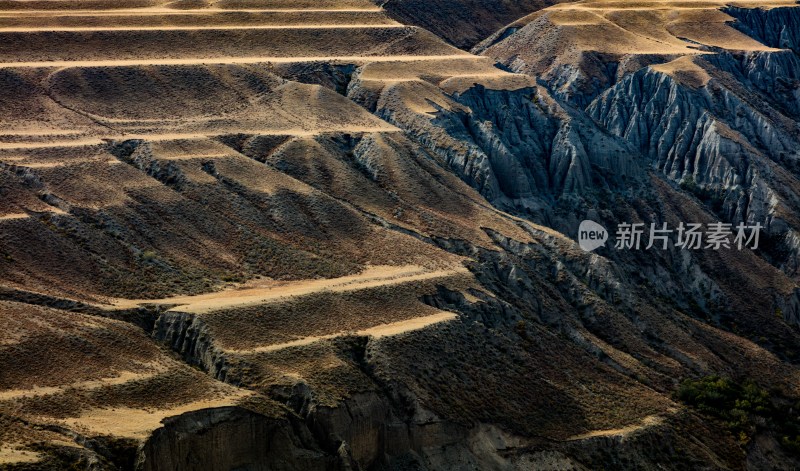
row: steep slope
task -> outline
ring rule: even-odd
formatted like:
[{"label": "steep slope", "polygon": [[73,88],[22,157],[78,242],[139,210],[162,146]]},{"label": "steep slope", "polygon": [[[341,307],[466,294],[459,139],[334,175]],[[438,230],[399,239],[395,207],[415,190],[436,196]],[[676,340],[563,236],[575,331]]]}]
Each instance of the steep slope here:
[{"label": "steep slope", "polygon": [[[749,446],[673,399],[681,379],[716,374],[752,380],[788,401],[800,397],[798,287],[781,252],[722,251],[582,252],[571,238],[584,215],[602,222],[713,222],[731,216],[680,189],[684,170],[653,172],[663,152],[645,132],[628,132],[624,110],[655,106],[614,97],[617,87],[672,87],[673,110],[737,106],[744,87],[726,52],[643,69],[605,85],[583,106],[533,76],[502,71],[491,60],[456,49],[425,30],[397,23],[368,0],[80,1],[0,2],[0,321],[11,327],[0,333],[0,467],[15,469],[388,469],[742,469],[781,445],[769,430],[757,429]],[[733,142],[748,151],[746,172],[794,175],[789,167],[757,152],[793,146],[791,87],[767,85],[754,93],[775,106],[775,112],[743,115],[737,129],[707,114],[711,138],[697,147]],[[752,76],[793,70],[793,57],[728,28],[752,48]],[[759,131],[759,146],[739,140],[733,130],[748,127]],[[635,117],[644,129],[657,129],[664,112]],[[768,181],[766,191],[785,190],[779,202],[792,201],[791,187]],[[718,158],[719,180],[695,180],[726,184],[732,171]],[[795,456],[775,452],[776,466],[797,466]],[[758,19],[746,26],[770,42]],[[715,80],[726,87],[720,95],[706,90]],[[677,169],[686,158],[676,157],[662,166]],[[796,211],[787,203],[786,220]]]},{"label": "steep slope", "polygon": [[[730,223],[760,223],[768,229],[765,258],[792,276],[796,271],[797,157],[800,136],[796,93],[800,68],[793,34],[800,10],[774,2],[763,8],[752,8],[746,3],[728,7],[721,5],[674,5],[664,1],[624,7],[609,1],[556,6],[521,20],[484,42],[477,50],[507,65],[512,70],[541,76],[556,99],[582,109],[604,129],[638,148],[649,159],[646,164],[692,191],[717,215]],[[593,37],[608,37],[612,40],[596,43]]]},{"label": "steep slope", "polygon": [[498,0],[485,1],[467,0],[450,1],[390,0],[377,2],[392,17],[403,23],[415,25],[425,28],[459,48],[468,50],[503,26],[526,15],[560,2],[556,0],[526,0],[520,1]]}]

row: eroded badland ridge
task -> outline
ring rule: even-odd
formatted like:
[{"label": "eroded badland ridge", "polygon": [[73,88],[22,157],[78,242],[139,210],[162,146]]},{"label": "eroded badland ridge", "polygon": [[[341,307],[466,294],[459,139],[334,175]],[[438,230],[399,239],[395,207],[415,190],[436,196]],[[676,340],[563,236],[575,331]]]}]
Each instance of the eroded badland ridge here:
[{"label": "eroded badland ridge", "polygon": [[[800,8],[790,2],[608,1],[557,2],[369,0],[6,0],[0,11],[0,469],[267,470],[422,469],[791,469],[799,467],[796,407],[800,394],[800,301],[797,270],[800,240]],[[761,224],[764,228],[759,250],[582,251],[573,239],[583,218],[611,227],[621,222]],[[713,417],[676,396],[682,380],[716,376],[744,385],[736,416]],[[741,391],[721,380],[711,385],[725,393]]]}]

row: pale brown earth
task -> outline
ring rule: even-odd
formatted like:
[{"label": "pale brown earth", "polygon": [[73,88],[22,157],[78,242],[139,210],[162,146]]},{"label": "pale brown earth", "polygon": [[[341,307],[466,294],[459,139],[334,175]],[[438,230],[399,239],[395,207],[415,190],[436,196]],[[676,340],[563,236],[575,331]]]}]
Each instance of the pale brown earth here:
[{"label": "pale brown earth", "polygon": [[147,300],[121,300],[113,303],[115,308],[128,308],[143,304],[155,304],[176,305],[172,310],[194,314],[200,314],[219,310],[252,307],[320,292],[333,293],[353,291],[370,288],[430,279],[443,278],[458,274],[469,273],[464,267],[451,270],[428,271],[421,267],[411,265],[398,267],[390,266],[369,267],[357,275],[339,278],[293,282],[255,282],[250,284],[255,286],[200,295]]},{"label": "pale brown earth", "polygon": [[[439,125],[442,115],[472,112],[456,98],[477,89],[522,94],[539,108],[557,109],[552,99],[540,100],[536,76],[506,72],[493,65],[503,48],[489,48],[493,58],[466,53],[424,29],[399,22],[369,0],[224,0],[218,1],[0,0],[0,294],[0,464],[57,469],[97,457],[84,438],[110,443],[120,438],[133,453],[170,417],[232,406],[277,419],[305,415],[284,392],[308,388],[311,409],[337,415],[363,394],[384,398],[396,421],[464,430],[492,423],[525,445],[589,443],[596,439],[634,440],[692,415],[671,396],[679,377],[722,372],[752,377],[792,395],[800,392],[800,373],[784,356],[796,352],[795,331],[750,294],[791,295],[797,284],[751,254],[709,257],[705,265],[738,267],[737,275],[714,285],[753,311],[743,328],[761,323],[770,344],[724,330],[658,298],[601,256],[583,254],[569,236],[495,208],[444,161],[437,149],[462,157],[470,150],[464,139]],[[516,22],[520,26],[546,16],[557,40],[556,51],[675,55],[655,69],[702,88],[710,78],[692,57],[698,52],[694,43],[753,51],[770,49],[730,27],[717,2],[606,2],[559,3]],[[718,457],[736,445],[730,437],[708,438],[700,426],[676,441],[698,455]],[[651,185],[660,205],[705,221],[707,213],[656,178]],[[362,433],[350,444],[358,460],[380,449],[374,419],[336,433]],[[454,435],[430,433],[433,456],[455,443]]]},{"label": "pale brown earth", "polygon": [[656,426],[661,424],[664,422],[664,418],[660,416],[649,416],[643,419],[641,423],[633,424],[623,428],[603,430],[595,430],[586,434],[570,437],[569,440],[583,440],[588,438],[603,437],[614,437],[616,436],[623,437],[650,427]]},{"label": "pale brown earth", "polygon": [[761,2],[735,1],[731,2],[699,0],[691,1],[651,0],[631,2],[623,2],[612,0],[567,2],[551,6],[510,24],[522,26],[544,15],[561,33],[562,41],[577,49],[611,53],[689,53],[697,49],[695,43],[735,50],[769,50],[769,48],[729,26],[733,18],[719,10],[729,5],[747,8],[775,8],[783,6],[794,6],[795,2],[784,0]]},{"label": "pale brown earth", "polygon": [[[3,302],[0,314],[4,328],[4,336],[0,351],[4,368],[1,374],[3,388],[0,392],[0,409],[3,416],[10,415],[38,424],[68,424],[75,432],[90,434],[94,433],[133,438],[142,438],[159,426],[159,420],[167,416],[199,408],[234,404],[253,393],[214,381],[179,361],[157,346],[139,329],[124,322],[16,303]],[[16,440],[26,441],[25,435],[19,436],[12,430],[3,430],[3,459],[8,462],[33,460],[36,454],[22,452],[13,446]],[[70,442],[70,437],[56,434],[59,440]],[[131,405],[139,415],[126,413]],[[90,361],[86,356],[87,348],[91,351]]]},{"label": "pale brown earth", "polygon": [[[587,58],[585,54],[596,55],[608,61],[630,62],[631,72],[637,63],[653,63],[655,57],[664,58],[665,62],[688,56],[712,53],[708,48],[719,48],[732,51],[778,51],[746,35],[731,25],[734,18],[720,10],[727,6],[767,9],[794,5],[794,2],[782,0],[767,2],[668,1],[662,0],[627,2],[601,0],[558,3],[512,22],[474,48],[473,52],[480,53],[508,66],[513,70],[543,76],[549,80],[555,78],[563,67],[573,64],[582,68],[586,74],[602,77],[603,72]],[[696,68],[685,61],[672,63],[671,70],[681,72],[691,86],[702,84],[704,75],[696,76]],[[534,24],[539,26],[529,32],[524,29],[519,33],[526,37],[504,39],[502,32],[517,30]]]},{"label": "pale brown earth", "polygon": [[674,77],[682,83],[685,83],[695,88],[701,87],[705,85],[710,81],[711,77],[704,69],[696,64],[691,56],[684,56],[666,63],[654,65],[651,69],[668,74]]},{"label": "pale brown earth", "polygon": [[[497,77],[502,74],[483,60],[446,45],[425,31],[398,24],[368,1],[338,1],[323,3],[222,1],[184,9],[152,2],[5,2],[0,5],[0,76],[8,87],[0,99],[0,160],[4,169],[1,225],[4,233],[2,279],[7,286],[84,301],[107,312],[162,304],[178,312],[202,316],[221,347],[240,357],[330,342],[345,334],[378,338],[403,334],[452,320],[457,314],[432,308],[416,299],[441,284],[472,286],[459,257],[426,247],[415,239],[373,226],[358,208],[325,195],[321,190],[268,167],[224,143],[227,136],[241,136],[253,142],[278,139],[280,145],[268,151],[295,159],[320,152],[341,136],[360,136],[365,145],[385,147],[392,179],[407,183],[403,200],[431,199],[432,217],[399,200],[408,209],[398,224],[421,228],[415,220],[424,215],[431,234],[474,233],[471,217],[520,233],[512,219],[486,211],[478,195],[463,187],[466,198],[443,207],[435,203],[435,194],[457,183],[449,176],[428,184],[408,174],[413,149],[396,128],[327,88],[284,80],[270,72],[271,64],[317,61],[364,64],[402,61],[407,66],[393,70],[399,80],[434,74],[439,81],[458,75]],[[3,326],[0,410],[27,423],[63,425],[75,433],[145,440],[165,417],[200,409],[233,405],[256,393],[226,385],[174,359],[136,327],[115,320],[4,301],[0,310]],[[86,211],[114,214],[144,236],[144,227],[161,227],[140,241],[151,248],[132,254],[106,235],[85,233],[105,254],[86,254],[80,245],[52,243],[54,219]],[[99,267],[125,266],[144,256],[204,274],[190,276],[203,282],[189,290],[166,285],[155,292],[134,275],[126,283],[135,288],[124,300],[117,280],[105,286],[95,275]],[[325,304],[299,311],[308,319],[274,320],[271,327],[251,325],[247,313],[299,302],[314,304],[319,296],[337,299],[346,318],[334,319]],[[297,258],[282,272],[237,274],[250,245],[264,244]],[[25,449],[39,436],[23,429],[0,436],[3,463],[37,462],[45,456]],[[141,156],[179,173],[183,195],[132,165]],[[244,222],[255,209],[276,198],[308,200],[308,204],[255,222]],[[207,190],[220,178],[248,188],[249,208],[221,190]],[[372,213],[393,219],[393,208],[370,196],[375,190],[364,187],[362,205]],[[338,368],[323,356],[314,358],[307,372]],[[335,251],[342,259],[316,273],[319,259]],[[350,172],[332,152],[328,164],[343,176]],[[135,142],[135,154],[121,158],[115,147]],[[54,448],[72,440],[57,434],[44,438]],[[314,229],[296,215],[318,213]],[[442,72],[439,61],[451,61],[460,71]],[[180,220],[186,211],[197,214],[195,222]],[[376,68],[374,80],[394,79]],[[219,283],[223,272],[231,279],[251,281]],[[212,163],[219,178],[200,167]],[[152,216],[141,204],[159,206]],[[40,252],[46,245],[54,249],[49,257]],[[58,195],[56,200],[43,201],[42,194]],[[71,346],[70,338],[89,343]]]},{"label": "pale brown earth", "polygon": [[236,355],[242,355],[266,352],[271,352],[288,348],[308,345],[322,340],[326,340],[347,335],[365,336],[375,338],[387,336],[397,335],[410,332],[443,322],[455,319],[456,315],[453,313],[443,312],[441,313],[420,317],[416,317],[406,321],[401,321],[360,330],[358,331],[347,331],[319,336],[310,336],[287,342],[257,347],[250,350],[226,350],[226,352]]}]

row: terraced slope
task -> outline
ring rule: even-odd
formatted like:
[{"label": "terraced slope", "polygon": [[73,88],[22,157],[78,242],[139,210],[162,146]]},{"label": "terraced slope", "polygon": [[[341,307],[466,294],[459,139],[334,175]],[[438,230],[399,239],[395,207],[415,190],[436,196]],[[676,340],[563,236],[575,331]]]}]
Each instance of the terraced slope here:
[{"label": "terraced slope", "polygon": [[[493,66],[494,59],[461,51],[421,27],[403,25],[369,0],[78,1],[0,1],[0,322],[10,327],[0,333],[0,468],[17,469],[453,469],[599,468],[656,469],[677,461],[688,468],[739,468],[765,458],[786,467],[798,464],[769,431],[758,429],[748,450],[722,428],[672,400],[680,378],[721,373],[773,388],[787,401],[800,397],[799,289],[781,250],[681,253],[583,253],[570,239],[584,215],[608,223],[624,220],[713,222],[724,216],[652,168],[648,148],[622,130],[623,112],[601,113],[600,99],[585,107],[527,68],[511,74]],[[635,34],[636,48],[667,41],[676,60],[630,74],[657,74],[702,89],[720,79],[686,40],[662,32],[643,38],[639,27],[652,18],[624,4],[619,15]],[[688,33],[747,45],[751,54],[789,54],[752,18],[736,32],[716,16],[700,17],[709,28],[691,28],[694,6],[670,5]],[[616,31],[587,4],[554,6],[484,52],[510,46],[538,17],[556,17],[558,34],[597,35]],[[626,107],[610,93],[624,78],[603,92],[609,109]],[[792,168],[776,165],[774,174],[791,181]],[[793,145],[789,131],[766,143]],[[719,136],[732,136],[721,122],[708,122]]]},{"label": "terraced slope", "polygon": [[[668,61],[683,56],[694,56],[717,48],[734,51],[765,52],[775,50],[757,39],[744,34],[731,25],[734,18],[722,10],[730,3],[718,2],[675,2],[656,0],[639,2],[596,1],[560,4],[519,19],[492,35],[475,48],[475,52],[485,52],[515,70],[540,75],[548,81],[560,80],[555,86],[559,91],[559,96],[567,96],[585,105],[585,100],[593,98],[592,92],[601,89],[614,79],[614,74],[622,75],[647,65]],[[792,2],[775,1],[764,4],[741,2],[734,4],[740,8],[777,8],[794,5]]]},{"label": "terraced slope", "polygon": [[[113,440],[142,440],[159,427],[163,418],[202,408],[232,406],[247,400],[254,393],[218,382],[172,357],[150,340],[141,329],[130,324],[94,316],[4,301],[1,309],[5,328],[1,352],[4,365],[0,401],[3,417],[2,438],[4,445],[3,464],[35,463],[42,467],[57,467],[69,462],[84,463],[96,460],[96,453],[78,444],[89,437],[107,437],[97,447],[113,446]],[[101,463],[111,466],[116,456],[100,457]],[[37,443],[34,451],[19,451],[30,446],[32,439]]]},{"label": "terraced slope", "polygon": [[[3,419],[11,428],[3,436],[3,463],[58,468],[72,462],[118,463],[113,447],[146,439],[165,416],[241,403],[278,418],[280,406],[268,399],[215,380],[215,365],[203,363],[181,344],[173,347],[213,375],[206,376],[169,357],[158,345],[182,334],[181,316],[194,315],[194,304],[159,315],[154,305],[178,303],[178,299],[122,302],[126,307],[105,306],[114,297],[160,296],[220,289],[220,284],[266,276],[243,306],[214,294],[199,309],[223,310],[220,315],[203,314],[211,342],[232,358],[333,341],[343,335],[383,337],[423,328],[456,317],[416,301],[420,293],[436,289],[429,281],[470,285],[458,258],[404,234],[375,225],[374,220],[405,210],[404,220],[418,228],[423,215],[432,233],[475,232],[462,219],[485,204],[474,194],[443,208],[423,201],[460,183],[442,174],[438,181],[420,179],[391,194],[374,184],[362,196],[378,197],[359,208],[261,162],[265,159],[325,152],[336,171],[345,177],[359,158],[370,158],[402,180],[417,149],[394,127],[329,89],[285,80],[275,74],[275,65],[323,59],[326,63],[412,60],[414,64],[442,57],[477,62],[481,60],[445,45],[427,32],[399,25],[373,6],[361,2],[303,5],[292,2],[220,2],[213,4],[172,5],[101,2],[34,2],[5,4],[0,19],[3,37],[1,127],[3,282],[11,298],[47,303],[78,303],[85,315],[15,303],[3,304],[4,321],[25,323],[4,333]],[[302,321],[275,319],[253,331],[247,326],[294,301],[276,297],[287,290],[310,307],[293,308]],[[68,326],[94,322],[86,333],[44,328],[37,315]],[[348,318],[336,321],[321,307],[335,302]],[[305,373],[336,369],[311,357]],[[71,442],[84,436],[109,438],[91,447]],[[57,346],[66,335],[71,347],[20,347],[28,341]],[[155,334],[151,341],[140,329],[109,318],[132,320]],[[113,366],[104,367],[101,359],[114,356],[107,345],[118,347]],[[515,224],[488,213],[487,217],[516,232]],[[48,434],[36,434],[32,427],[59,427]],[[422,282],[422,287],[394,290],[390,287]],[[102,354],[90,331],[104,339]],[[315,277],[345,277],[338,283]],[[293,279],[298,288],[278,287]],[[239,327],[225,320],[233,312]],[[368,266],[394,264],[381,270]]]}]

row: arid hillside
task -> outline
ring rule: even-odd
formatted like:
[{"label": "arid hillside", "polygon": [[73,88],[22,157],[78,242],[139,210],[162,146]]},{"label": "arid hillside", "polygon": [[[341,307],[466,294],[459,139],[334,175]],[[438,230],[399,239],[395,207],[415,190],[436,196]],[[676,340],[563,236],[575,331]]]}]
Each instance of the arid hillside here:
[{"label": "arid hillside", "polygon": [[502,27],[527,15],[560,2],[559,0],[459,0],[455,1],[443,0],[426,1],[418,0],[378,0],[374,2],[380,5],[388,15],[403,23],[420,26],[434,33],[448,42],[462,49],[470,49]]},{"label": "arid hillside", "polygon": [[[800,422],[792,405],[800,398],[800,299],[797,271],[800,248],[800,9],[788,3],[642,2],[476,2],[228,0],[0,0],[0,379],[0,470],[254,470],[789,469],[800,465]],[[604,224],[759,223],[765,230],[758,250],[614,250],[613,241],[591,254],[580,249],[574,237],[583,218]],[[716,384],[742,384],[754,406],[719,418],[696,404],[686,381]]]}]

